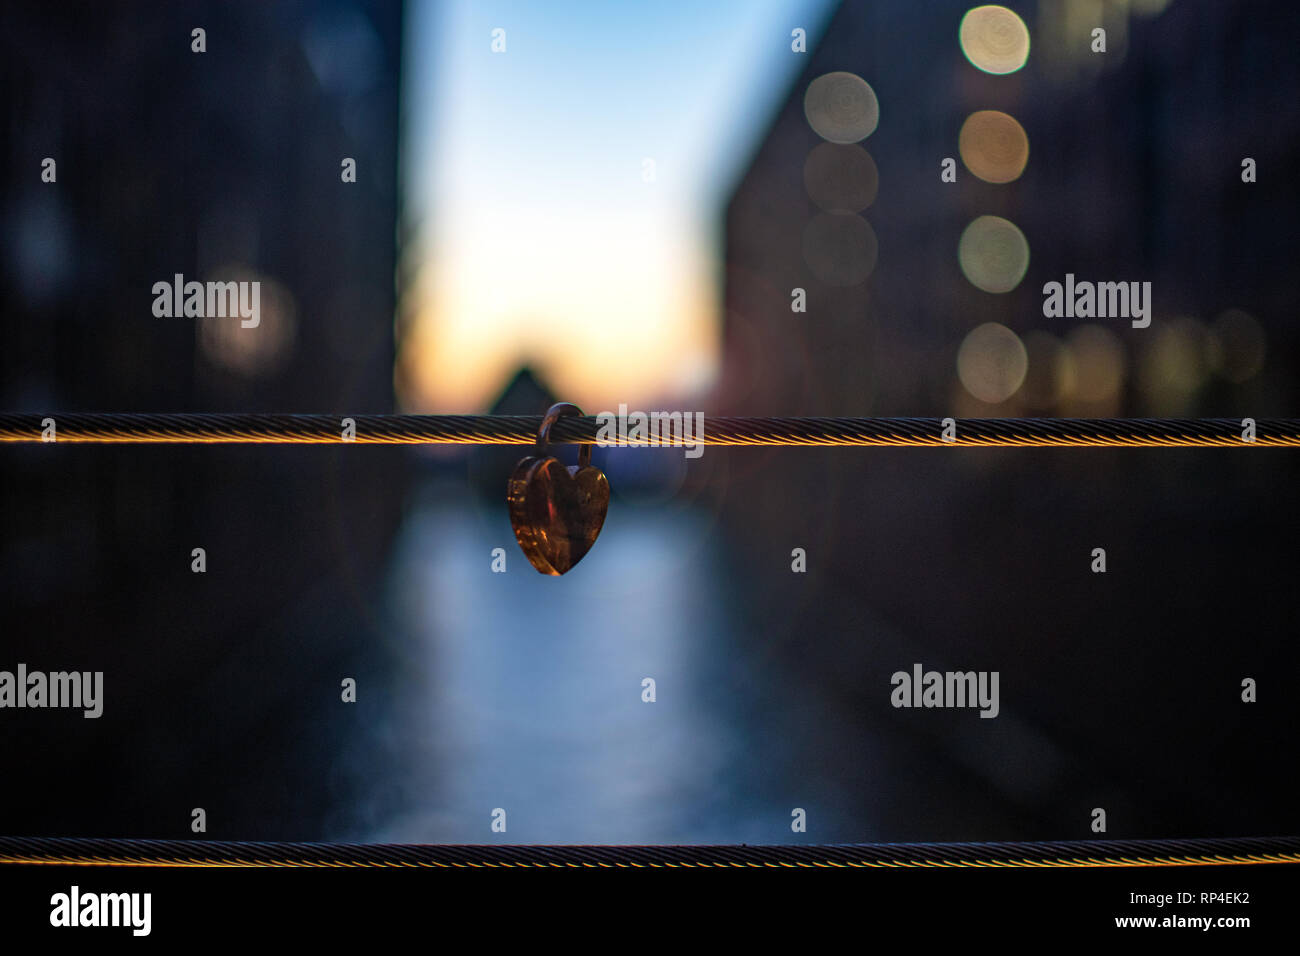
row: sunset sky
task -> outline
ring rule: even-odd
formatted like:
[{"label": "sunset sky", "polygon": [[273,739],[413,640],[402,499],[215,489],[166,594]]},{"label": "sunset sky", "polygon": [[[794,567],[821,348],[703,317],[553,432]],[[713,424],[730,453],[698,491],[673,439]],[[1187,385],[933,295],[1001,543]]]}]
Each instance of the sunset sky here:
[{"label": "sunset sky", "polygon": [[[406,407],[436,412],[484,409],[519,365],[529,362],[564,399],[601,408],[687,394],[708,385],[716,370],[719,338],[719,217],[729,191],[806,59],[791,51],[791,30],[805,28],[811,49],[832,6],[823,0],[758,0],[704,4],[670,0],[649,8],[594,2],[557,5],[456,0],[445,4],[415,3],[410,10],[405,69],[403,183],[411,241],[404,250],[406,279],[396,384]],[[492,53],[492,32],[504,28],[506,52]]]}]

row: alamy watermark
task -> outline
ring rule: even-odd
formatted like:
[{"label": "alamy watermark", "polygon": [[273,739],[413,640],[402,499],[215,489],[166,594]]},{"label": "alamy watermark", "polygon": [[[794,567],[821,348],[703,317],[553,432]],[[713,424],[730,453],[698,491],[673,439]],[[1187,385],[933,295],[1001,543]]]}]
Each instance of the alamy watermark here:
[{"label": "alamy watermark", "polygon": [[627,404],[620,404],[617,412],[601,412],[596,416],[598,423],[596,443],[602,447],[613,446],[643,447],[654,446],[684,447],[686,458],[700,458],[704,448],[704,416],[702,412],[658,412],[628,411]]},{"label": "alamy watermark", "polygon": [[980,718],[995,718],[1000,711],[999,694],[999,671],[979,671],[953,672],[923,671],[921,663],[914,663],[911,673],[899,671],[891,675],[891,705],[896,708],[926,707],[965,708],[980,707]]},{"label": "alamy watermark", "polygon": [[1107,282],[1075,281],[1074,273],[1067,273],[1064,283],[1050,281],[1043,286],[1044,301],[1043,316],[1050,318],[1129,318],[1133,328],[1147,328],[1151,323],[1152,282]]},{"label": "alamy watermark", "polygon": [[57,672],[28,671],[26,664],[18,663],[15,672],[0,671],[0,708],[34,709],[49,708],[83,709],[83,716],[88,719],[101,717],[103,710],[103,672]]},{"label": "alamy watermark", "polygon": [[256,328],[260,323],[260,280],[251,280],[201,283],[197,281],[185,282],[183,274],[175,274],[172,282],[162,281],[154,283],[152,290],[154,296],[153,313],[156,317],[168,318],[173,317],[213,318],[240,317],[242,328]]},{"label": "alamy watermark", "polygon": [[151,892],[109,893],[82,892],[79,886],[73,884],[67,893],[56,893],[51,896],[50,925],[59,928],[94,927],[122,927],[131,928],[134,936],[148,936],[151,931]]}]

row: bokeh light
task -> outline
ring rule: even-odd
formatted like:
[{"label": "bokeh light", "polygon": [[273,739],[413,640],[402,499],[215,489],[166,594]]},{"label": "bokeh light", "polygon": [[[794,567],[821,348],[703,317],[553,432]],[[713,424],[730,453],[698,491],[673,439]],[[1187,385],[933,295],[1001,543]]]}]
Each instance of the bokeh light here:
[{"label": "bokeh light", "polygon": [[972,284],[984,291],[992,293],[1005,293],[1015,288],[1023,278],[1029,266],[1029,245],[1021,230],[1008,220],[996,216],[986,215],[977,218],[966,227],[959,241],[958,256],[962,272]]},{"label": "bokeh light", "polygon": [[805,261],[816,277],[829,285],[845,287],[857,285],[864,281],[875,268],[878,250],[877,238],[870,225],[860,216],[853,214],[824,212],[815,216],[804,230],[802,244]]},{"label": "bokeh light", "polygon": [[1107,328],[1093,324],[1086,324],[1073,329],[1067,337],[1065,344],[1068,356],[1065,398],[1077,409],[1097,415],[1113,414],[1120,404],[1120,391],[1126,375],[1126,360],[1123,345],[1117,336]]},{"label": "bokeh light", "polygon": [[958,375],[963,385],[973,397],[990,404],[999,404],[1014,395],[1024,382],[1028,366],[1028,355],[1025,347],[1016,333],[1001,324],[989,322],[976,327],[964,339],[957,356]]},{"label": "bokeh light", "polygon": [[1246,382],[1257,374],[1263,366],[1266,350],[1265,334],[1257,319],[1240,309],[1230,309],[1219,316],[1212,325],[1212,333],[1207,344],[1207,363],[1210,369],[1223,378],[1235,384]]},{"label": "bokeh light", "polygon": [[843,144],[856,143],[870,135],[876,129],[879,118],[879,107],[875,92],[865,80],[853,73],[838,71],[825,74],[813,80],[809,85],[804,98],[804,110],[808,123],[817,134],[829,142]]},{"label": "bokeh light", "polygon": [[878,171],[874,161],[868,152],[858,145],[823,142],[810,151],[803,169],[804,184],[810,198],[821,208],[830,212],[861,212],[875,200],[878,189]]},{"label": "bokeh light", "polygon": [[1024,66],[1029,55],[1030,41],[1029,33],[1023,21],[1016,13],[1000,5],[986,5],[970,9],[962,19],[959,29],[959,42],[966,57],[975,67],[987,73],[1000,75],[1015,72]]},{"label": "bokeh light", "polygon": [[1155,335],[1144,338],[1146,347],[1142,354],[1138,370],[1138,382],[1148,413],[1159,416],[1179,416],[1189,413],[1196,393],[1207,377],[1206,356],[1208,335],[1203,324],[1193,319],[1180,319],[1162,323],[1152,329]]},{"label": "bokeh light", "polygon": [[959,135],[959,152],[965,165],[973,175],[989,183],[1007,183],[1015,180],[1023,173],[1029,157],[1029,142],[1024,129],[1014,117],[1000,111],[982,110],[971,114],[964,123]]},{"label": "bokeh light", "polygon": [[265,375],[281,367],[290,356],[297,332],[297,307],[292,293],[282,284],[241,265],[228,264],[217,269],[214,274],[229,278],[222,281],[259,282],[258,325],[244,328],[241,316],[208,316],[198,319],[195,330],[200,352],[212,366],[250,378]]},{"label": "bokeh light", "polygon": [[1055,408],[1065,395],[1070,385],[1072,372],[1069,363],[1069,355],[1063,343],[1053,334],[1039,329],[1026,334],[1023,338],[1028,360],[1028,369],[1020,394],[1033,409],[1046,410]]}]

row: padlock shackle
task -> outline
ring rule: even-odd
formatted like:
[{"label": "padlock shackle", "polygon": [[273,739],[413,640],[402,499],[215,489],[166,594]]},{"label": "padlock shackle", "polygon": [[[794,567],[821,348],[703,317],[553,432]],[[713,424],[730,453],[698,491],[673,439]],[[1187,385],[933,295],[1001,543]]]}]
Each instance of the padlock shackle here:
[{"label": "padlock shackle", "polygon": [[[573,403],[561,402],[553,405],[546,413],[539,428],[536,447],[538,457],[546,457],[549,443],[549,435],[551,427],[562,417],[583,417],[583,411]],[[593,447],[591,443],[585,443],[580,446],[578,461],[579,468],[590,466]]]}]

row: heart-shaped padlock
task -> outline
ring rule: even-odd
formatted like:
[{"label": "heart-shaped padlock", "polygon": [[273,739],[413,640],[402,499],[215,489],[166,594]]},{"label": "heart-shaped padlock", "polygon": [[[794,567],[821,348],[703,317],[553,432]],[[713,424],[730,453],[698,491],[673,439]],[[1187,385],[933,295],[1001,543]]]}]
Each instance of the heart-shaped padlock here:
[{"label": "heart-shaped padlock", "polygon": [[569,403],[558,403],[548,410],[539,429],[536,454],[519,461],[509,479],[507,495],[511,522],[519,545],[530,562],[540,573],[556,576],[564,574],[578,563],[592,547],[603,525],[609,504],[609,486],[605,475],[591,464],[592,444],[581,445],[577,466],[564,466],[558,459],[547,455],[550,429],[561,416],[583,416],[579,407]]}]

